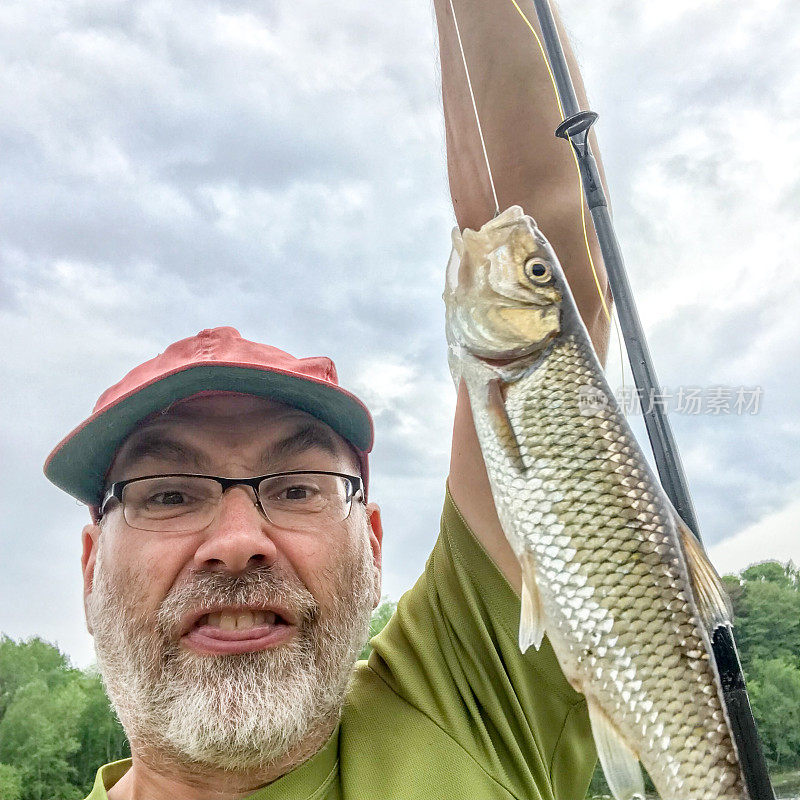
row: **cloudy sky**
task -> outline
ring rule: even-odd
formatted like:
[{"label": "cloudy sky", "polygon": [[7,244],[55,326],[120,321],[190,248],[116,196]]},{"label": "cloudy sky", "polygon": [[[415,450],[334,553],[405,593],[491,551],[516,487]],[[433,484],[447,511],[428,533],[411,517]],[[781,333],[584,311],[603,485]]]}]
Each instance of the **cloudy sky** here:
[{"label": "cloudy sky", "polygon": [[[0,9],[0,334],[3,346],[0,442],[3,453],[1,631],[17,637],[39,634],[60,644],[80,666],[92,661],[91,642],[81,623],[79,536],[87,511],[45,481],[40,468],[52,445],[87,415],[99,393],[137,363],[203,328],[226,324],[301,356],[329,353],[337,360],[341,379],[369,403],[378,425],[371,493],[384,507],[386,590],[395,600],[420,572],[436,534],[446,471],[454,396],[445,361],[441,291],[453,220],[447,190],[432,10],[426,2],[324,4],[303,0],[212,2],[6,0]],[[762,387],[758,413],[672,414],[706,542],[720,570],[731,571],[767,556],[800,560],[798,356],[800,293],[796,263],[800,245],[800,6],[793,0],[675,0],[669,3],[563,0],[562,9],[580,58],[593,108],[602,114],[598,129],[620,237],[659,375],[669,390]],[[613,340],[609,368],[612,385],[620,384],[620,363]]]}]

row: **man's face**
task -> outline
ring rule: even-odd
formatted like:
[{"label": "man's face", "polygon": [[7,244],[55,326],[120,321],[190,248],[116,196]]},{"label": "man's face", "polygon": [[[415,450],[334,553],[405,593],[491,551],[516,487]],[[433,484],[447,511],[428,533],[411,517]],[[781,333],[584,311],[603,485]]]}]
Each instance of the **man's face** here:
[{"label": "man's face", "polygon": [[[130,528],[117,501],[112,501],[101,524],[84,530],[84,573],[87,615],[105,682],[133,746],[143,757],[229,770],[254,771],[274,764],[323,734],[329,734],[341,708],[350,670],[368,630],[370,612],[380,599],[380,519],[376,508],[354,500],[348,519],[317,529],[299,531],[275,527],[257,508],[251,488],[235,485],[223,495],[216,518],[203,530],[163,533]],[[247,395],[206,395],[182,402],[136,431],[119,450],[108,478],[109,482],[156,474],[189,473],[241,478],[292,470],[314,470],[357,474],[357,460],[347,444],[326,425],[298,410]]]}]

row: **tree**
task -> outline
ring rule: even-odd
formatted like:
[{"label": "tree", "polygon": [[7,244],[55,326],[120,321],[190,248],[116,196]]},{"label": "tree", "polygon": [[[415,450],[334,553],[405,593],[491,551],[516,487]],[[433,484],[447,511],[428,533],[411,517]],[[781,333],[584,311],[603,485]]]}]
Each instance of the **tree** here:
[{"label": "tree", "polygon": [[782,657],[764,661],[756,660],[752,667],[752,676],[748,683],[748,690],[759,733],[768,762],[774,770],[800,769],[800,668]]},{"label": "tree", "polygon": [[367,659],[372,651],[371,640],[376,635],[385,627],[395,610],[397,604],[384,597],[381,602],[372,614],[370,625],[369,640],[364,646],[359,657],[361,659]]},{"label": "tree", "polygon": [[775,658],[783,658],[800,667],[800,572],[790,562],[784,565],[774,561],[767,561],[752,566],[742,572],[740,579],[726,575],[725,582],[733,603],[735,615],[734,631],[743,666],[746,672],[750,673],[755,660],[765,661]]},{"label": "tree", "polygon": [[22,781],[20,771],[11,765],[0,763],[0,800],[21,800],[22,796]]},{"label": "tree", "polygon": [[75,781],[78,786],[84,787],[86,794],[93,784],[96,772],[100,765],[124,758],[130,757],[130,747],[122,727],[107,697],[99,674],[93,670],[88,670],[81,676],[81,687],[85,696],[85,704],[81,715],[77,722],[76,736],[79,742],[79,747],[69,762],[75,771]]},{"label": "tree", "polygon": [[37,678],[17,690],[0,723],[0,761],[13,765],[19,771],[22,783],[22,800],[70,800],[83,797],[83,793],[73,780],[76,772],[69,761],[80,745],[76,734],[77,724],[86,702],[85,695],[75,678],[52,691],[43,679]]},{"label": "tree", "polygon": [[790,561],[785,564],[774,560],[768,560],[754,564],[742,571],[741,575],[744,582],[762,582],[773,583],[783,587],[797,590],[800,586],[800,572]]},{"label": "tree", "polygon": [[1,719],[18,689],[36,679],[42,679],[47,686],[53,688],[66,682],[69,673],[73,671],[66,656],[52,645],[37,637],[19,643],[4,635],[0,635],[0,717]]}]

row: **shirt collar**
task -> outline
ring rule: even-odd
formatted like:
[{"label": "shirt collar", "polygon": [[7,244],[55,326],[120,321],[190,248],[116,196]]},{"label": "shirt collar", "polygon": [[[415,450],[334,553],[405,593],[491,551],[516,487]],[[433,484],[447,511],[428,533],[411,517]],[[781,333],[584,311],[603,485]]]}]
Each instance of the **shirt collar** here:
[{"label": "shirt collar", "polygon": [[[257,790],[249,796],[249,800],[275,800],[289,797],[301,800],[324,796],[323,788],[330,784],[335,778],[338,765],[339,739],[339,725],[320,751],[294,769],[268,785]],[[104,765],[98,770],[93,788],[86,800],[108,800],[107,791],[115,785],[131,766],[131,759],[125,759]]]}]

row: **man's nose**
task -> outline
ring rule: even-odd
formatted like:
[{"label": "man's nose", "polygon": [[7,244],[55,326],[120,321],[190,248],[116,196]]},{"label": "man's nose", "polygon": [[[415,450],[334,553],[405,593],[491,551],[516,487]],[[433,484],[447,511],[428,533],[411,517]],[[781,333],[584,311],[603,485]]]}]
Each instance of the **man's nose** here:
[{"label": "man's nose", "polygon": [[222,569],[234,573],[239,573],[256,566],[269,566],[277,560],[278,552],[270,533],[271,524],[256,506],[252,489],[245,486],[236,486],[229,489],[220,500],[217,516],[204,532],[204,539],[195,553],[196,566],[200,569]]}]

